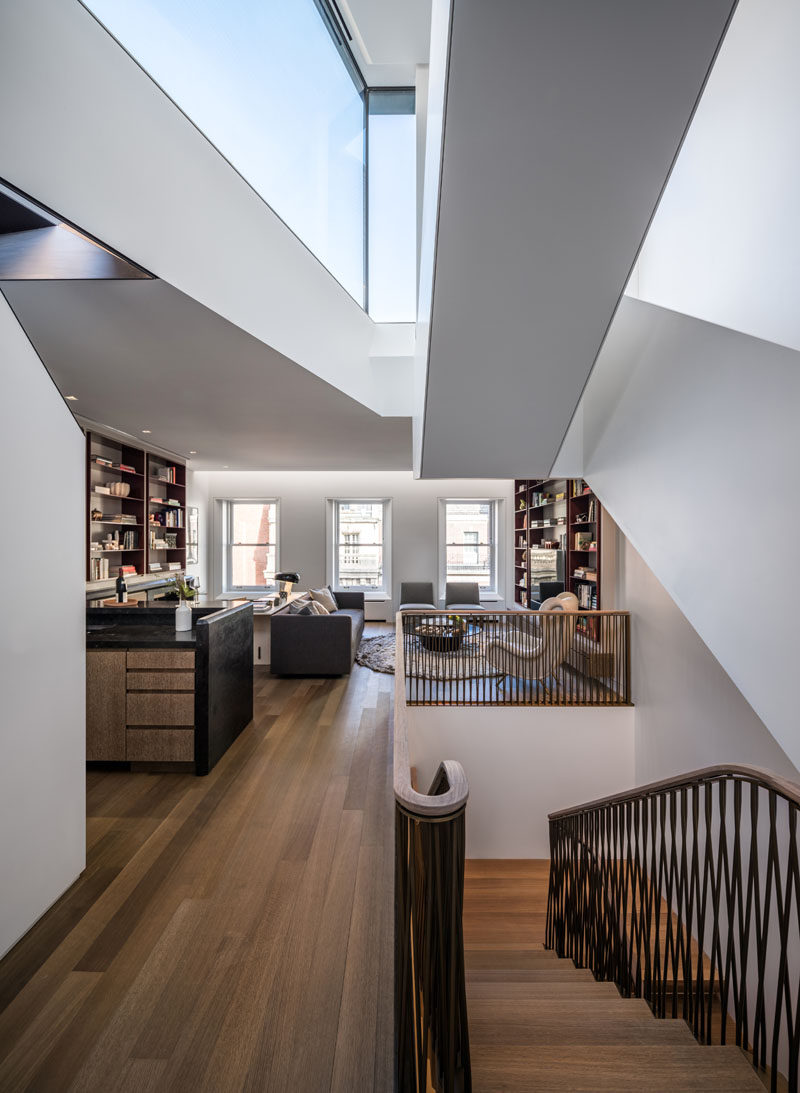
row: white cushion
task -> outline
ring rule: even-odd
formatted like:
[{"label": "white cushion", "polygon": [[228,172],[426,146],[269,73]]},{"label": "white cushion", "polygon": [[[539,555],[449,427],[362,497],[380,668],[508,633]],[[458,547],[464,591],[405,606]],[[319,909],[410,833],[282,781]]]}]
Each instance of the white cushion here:
[{"label": "white cushion", "polygon": [[320,604],[325,607],[328,613],[337,611],[337,604],[331,592],[327,587],[317,589],[309,589],[309,595],[313,601]]},{"label": "white cushion", "polygon": [[415,603],[411,602],[401,604],[398,610],[402,611],[423,610],[430,610],[435,609],[435,605],[431,603]]},{"label": "white cushion", "polygon": [[321,603],[313,600],[309,603],[314,614],[319,615],[329,615],[330,611]]},{"label": "white cushion", "polygon": [[482,612],[486,610],[484,607],[474,603],[451,603],[446,605],[446,611],[476,612]]}]

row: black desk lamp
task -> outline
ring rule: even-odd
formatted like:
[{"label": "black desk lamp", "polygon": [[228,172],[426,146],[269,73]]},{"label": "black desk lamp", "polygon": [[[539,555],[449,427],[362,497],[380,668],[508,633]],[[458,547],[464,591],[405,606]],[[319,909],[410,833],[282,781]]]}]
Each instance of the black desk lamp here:
[{"label": "black desk lamp", "polygon": [[292,571],[281,572],[276,573],[274,579],[283,585],[280,590],[280,600],[287,600],[293,584],[299,583],[300,579],[299,573]]}]

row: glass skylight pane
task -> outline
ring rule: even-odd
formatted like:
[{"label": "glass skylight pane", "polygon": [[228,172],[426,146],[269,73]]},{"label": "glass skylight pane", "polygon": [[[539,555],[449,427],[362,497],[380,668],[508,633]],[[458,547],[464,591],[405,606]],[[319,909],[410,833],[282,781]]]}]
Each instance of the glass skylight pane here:
[{"label": "glass skylight pane", "polygon": [[364,102],[361,88],[345,64],[313,0],[138,0],[135,4],[113,0],[83,0],[87,6],[352,295],[359,303],[364,304]]},{"label": "glass skylight pane", "polygon": [[416,318],[416,126],[413,91],[372,91],[369,96],[369,313],[376,322],[414,322]]}]

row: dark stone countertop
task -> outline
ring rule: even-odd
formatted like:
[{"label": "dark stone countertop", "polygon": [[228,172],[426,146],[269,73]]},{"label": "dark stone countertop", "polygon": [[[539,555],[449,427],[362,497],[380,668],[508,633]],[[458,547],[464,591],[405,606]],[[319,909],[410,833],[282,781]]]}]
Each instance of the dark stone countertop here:
[{"label": "dark stone countertop", "polygon": [[87,633],[86,649],[127,648],[193,648],[197,645],[196,620],[250,602],[242,599],[221,600],[201,599],[200,603],[192,605],[193,630],[177,632],[174,627],[174,615],[177,605],[175,601],[151,603],[137,607],[88,607],[86,622]]},{"label": "dark stone countertop", "polygon": [[95,649],[134,648],[140,647],[169,649],[182,648],[193,649],[197,643],[196,630],[176,632],[174,626],[163,623],[130,625],[120,624],[97,630],[87,629],[86,649],[90,650]]}]

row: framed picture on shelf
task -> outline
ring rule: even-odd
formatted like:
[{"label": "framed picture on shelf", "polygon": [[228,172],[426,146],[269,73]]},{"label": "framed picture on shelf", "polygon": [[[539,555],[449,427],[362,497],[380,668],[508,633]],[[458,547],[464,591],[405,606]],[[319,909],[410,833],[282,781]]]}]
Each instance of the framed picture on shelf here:
[{"label": "framed picture on shelf", "polygon": [[186,558],[186,565],[198,564],[199,560],[199,511],[197,507],[191,506],[187,508]]}]

